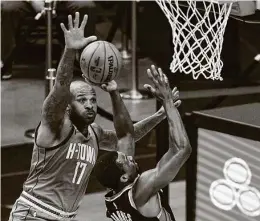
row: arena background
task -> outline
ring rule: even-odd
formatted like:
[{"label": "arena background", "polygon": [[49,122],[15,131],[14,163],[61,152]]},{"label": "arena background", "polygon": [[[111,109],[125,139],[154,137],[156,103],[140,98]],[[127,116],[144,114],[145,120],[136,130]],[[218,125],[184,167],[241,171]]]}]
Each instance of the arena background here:
[{"label": "arena background", "polygon": [[[230,18],[226,30],[222,56],[224,64],[222,76],[225,80],[221,82],[200,79],[195,81],[188,75],[178,73],[174,74],[170,73],[169,66],[172,56],[171,29],[167,20],[156,3],[152,2],[140,2],[138,6],[137,29],[139,88],[142,88],[143,84],[149,82],[146,76],[146,70],[152,63],[161,67],[169,77],[172,85],[177,85],[181,93],[182,105],[179,110],[183,117],[185,113],[208,108],[206,107],[217,108],[259,102],[260,84],[260,64],[254,64],[254,58],[260,51],[260,25],[250,24]],[[1,82],[1,166],[2,170],[1,179],[1,200],[2,220],[6,220],[11,206],[21,191],[23,181],[27,177],[31,158],[32,140],[25,136],[25,130],[35,128],[39,120],[41,107],[45,94],[44,85],[45,63],[46,29],[44,20],[38,21],[36,25],[32,17],[23,22],[21,34],[18,36],[22,43],[18,45],[13,71],[13,79]],[[100,40],[106,40],[112,25],[126,18],[127,28],[118,27],[112,41],[119,49],[122,44],[121,37],[123,31],[131,39],[131,2],[105,2],[97,1],[98,22],[96,26],[97,35]],[[137,144],[137,160],[143,170],[154,167],[157,158],[167,149],[167,123],[164,122]],[[134,122],[140,120],[156,111],[156,103],[154,98],[137,103],[127,100],[125,101]],[[107,97],[101,90],[97,89],[98,96],[99,114],[96,122],[108,129],[113,128],[111,106]],[[125,61],[123,70],[118,79],[118,83],[121,89],[131,89],[131,61]],[[53,67],[57,66],[62,50],[56,38],[56,31],[54,27],[53,34]],[[93,173],[86,195],[103,190],[97,182]],[[173,182],[186,180],[184,166]],[[260,21],[260,15],[258,10],[255,15],[242,18],[246,20]],[[80,70],[76,68],[75,73],[77,79],[80,75]],[[186,198],[182,182],[183,195],[182,199]],[[222,102],[214,102],[220,98],[224,98]],[[183,213],[180,220],[185,220]],[[121,12],[126,9],[126,13]]]}]

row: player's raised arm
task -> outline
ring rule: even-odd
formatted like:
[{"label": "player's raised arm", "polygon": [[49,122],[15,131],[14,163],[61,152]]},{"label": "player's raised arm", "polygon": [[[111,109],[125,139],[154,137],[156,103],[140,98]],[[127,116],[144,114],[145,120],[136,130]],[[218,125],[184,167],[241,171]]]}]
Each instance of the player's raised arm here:
[{"label": "player's raised arm", "polygon": [[[153,129],[163,120],[166,118],[165,110],[163,106],[157,111],[157,112],[150,116],[134,124],[134,134],[135,142],[137,142],[138,141]],[[163,98],[160,92],[150,85],[146,84],[143,86],[157,99],[162,102]],[[176,87],[172,90],[172,94],[173,100],[175,106],[178,107],[181,105],[181,101],[179,99],[179,94]]]},{"label": "player's raised arm", "polygon": [[[164,111],[163,105],[159,110],[150,116],[134,124],[134,141],[136,142],[143,138],[146,135],[153,129],[163,120],[166,118],[165,109]],[[115,131],[109,130],[104,130],[100,127],[98,127],[99,132],[100,136],[100,148],[109,151],[113,151],[117,150],[117,144],[118,140]],[[181,102],[179,98],[176,87],[172,90],[174,104],[176,107],[180,106]],[[154,90],[154,88],[150,87],[152,88],[148,90]],[[160,98],[156,96],[158,100],[159,99],[162,99]],[[156,94],[152,92],[154,95]]]},{"label": "player's raised arm", "polygon": [[[153,129],[163,120],[166,118],[164,107],[162,106],[159,110],[150,116],[134,124],[134,141],[136,142],[143,138],[146,135]],[[109,151],[113,151],[117,150],[117,141],[118,143],[117,137],[115,131],[109,130],[104,130],[100,127],[99,126],[100,142],[100,148]],[[163,97],[160,92],[153,87],[149,85],[146,84],[145,87],[154,97],[162,102],[163,98]],[[172,91],[173,101],[175,106],[178,107],[180,106],[181,102],[179,99],[179,95],[176,87]]]},{"label": "player's raised arm", "polygon": [[134,156],[135,151],[134,142],[134,129],[132,121],[128,111],[126,108],[124,103],[118,90],[117,89],[117,85],[115,81],[114,80],[110,82],[101,86],[103,90],[109,92],[111,99],[113,110],[113,117],[114,125],[116,133],[118,140],[118,151],[122,152],[127,155],[132,156]]},{"label": "player's raised arm", "polygon": [[[153,65],[152,70],[148,70],[148,76],[153,82],[155,86],[162,94],[164,98],[163,105],[165,109],[169,125],[169,148],[168,150],[157,164],[156,168],[147,171],[142,174],[139,179],[137,185],[135,195],[135,200],[137,205],[140,206],[147,202],[148,199],[155,194],[161,189],[168,185],[174,178],[182,166],[188,158],[191,152],[191,148],[185,129],[178,111],[174,104],[171,91],[169,85],[167,77],[162,73],[161,69],[156,70]],[[142,191],[145,189],[147,191]]]},{"label": "player's raised arm", "polygon": [[79,14],[77,11],[75,15],[75,20],[73,20],[71,15],[68,16],[68,28],[67,30],[62,22],[61,27],[64,33],[65,41],[65,47],[63,55],[61,59],[58,67],[56,79],[54,87],[45,100],[43,104],[42,113],[41,127],[43,126],[45,130],[47,130],[54,134],[59,133],[63,125],[65,111],[68,105],[70,98],[70,86],[73,76],[73,69],[75,57],[76,50],[82,48],[92,41],[96,39],[95,35],[84,39],[84,29],[86,25],[87,21],[87,15],[85,15],[81,25],[79,19]]}]

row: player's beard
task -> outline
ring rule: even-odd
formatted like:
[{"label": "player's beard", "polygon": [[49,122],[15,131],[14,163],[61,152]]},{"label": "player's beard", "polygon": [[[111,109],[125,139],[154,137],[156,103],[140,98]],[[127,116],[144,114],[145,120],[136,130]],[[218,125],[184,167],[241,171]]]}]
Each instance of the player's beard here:
[{"label": "player's beard", "polygon": [[89,125],[93,123],[95,119],[96,115],[94,112],[94,114],[90,116],[88,115],[83,115],[83,117],[77,119],[80,121],[86,122],[84,123],[87,125]]},{"label": "player's beard", "polygon": [[88,111],[84,112],[83,116],[84,120],[86,123],[91,122],[90,124],[94,122],[96,115],[97,114],[93,111],[89,112],[86,112]]},{"label": "player's beard", "polygon": [[92,114],[94,115],[90,117],[84,114],[83,115],[79,115],[72,111],[70,113],[70,118],[72,122],[78,129],[79,130],[81,131],[82,130],[87,126],[93,123],[95,119],[96,115],[96,113]]}]

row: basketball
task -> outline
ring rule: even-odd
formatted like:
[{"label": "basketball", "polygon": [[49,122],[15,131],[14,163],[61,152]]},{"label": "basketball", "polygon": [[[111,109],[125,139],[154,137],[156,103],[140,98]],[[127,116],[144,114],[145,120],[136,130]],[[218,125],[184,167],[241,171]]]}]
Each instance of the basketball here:
[{"label": "basketball", "polygon": [[108,42],[104,41],[97,41],[88,45],[83,51],[80,58],[80,64],[81,70],[83,74],[90,83],[99,84],[106,83],[111,81],[117,77],[121,69],[122,64],[122,60],[121,55],[117,48],[112,44]]}]

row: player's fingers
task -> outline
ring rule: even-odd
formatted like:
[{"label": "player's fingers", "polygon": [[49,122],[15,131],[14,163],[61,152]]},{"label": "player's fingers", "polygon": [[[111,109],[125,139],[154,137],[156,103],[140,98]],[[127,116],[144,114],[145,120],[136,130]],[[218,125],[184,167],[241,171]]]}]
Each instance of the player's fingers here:
[{"label": "player's fingers", "polygon": [[163,81],[166,86],[169,87],[169,82],[167,77],[164,73],[163,76],[164,81],[163,79]]},{"label": "player's fingers", "polygon": [[160,79],[160,80],[163,84],[165,80],[164,75],[164,74],[161,68],[158,68],[158,71]]},{"label": "player's fingers", "polygon": [[90,84],[90,83],[87,78],[83,73],[82,76],[86,82]]},{"label": "player's fingers", "polygon": [[64,33],[68,31],[63,23],[61,23],[60,26]]},{"label": "player's fingers", "polygon": [[144,84],[144,87],[146,90],[150,90],[151,86],[152,85],[147,84]]},{"label": "player's fingers", "polygon": [[174,100],[175,99],[179,98],[179,91],[176,91],[173,95]]},{"label": "player's fingers", "polygon": [[147,74],[149,79],[152,80],[153,78],[152,73],[151,75],[151,70],[149,69],[147,69]]},{"label": "player's fingers", "polygon": [[158,79],[159,78],[159,74],[155,66],[153,65],[151,65],[152,74],[154,78]]},{"label": "player's fingers", "polygon": [[149,84],[146,84],[145,83],[144,88],[150,92],[154,97],[156,92],[155,88],[154,88],[150,85]]},{"label": "player's fingers", "polygon": [[89,15],[85,14],[82,22],[80,26],[80,28],[84,30],[88,20],[88,16]]},{"label": "player's fingers", "polygon": [[68,26],[69,30],[73,28],[72,17],[71,15],[68,15]]},{"label": "player's fingers", "polygon": [[80,15],[79,12],[76,12],[75,14],[74,27],[77,28],[79,27],[79,19]]},{"label": "player's fingers", "polygon": [[97,40],[97,37],[95,36],[91,36],[86,38],[85,39],[85,43],[86,45],[91,43],[92,42]]},{"label": "player's fingers", "polygon": [[155,85],[156,87],[159,83],[158,82],[152,73],[151,69],[147,69],[147,73],[148,77],[152,82],[153,80],[153,82]]},{"label": "player's fingers", "polygon": [[177,91],[177,87],[174,87],[172,91],[172,95],[173,94]]},{"label": "player's fingers", "polygon": [[109,85],[106,84],[102,84],[101,87],[103,90],[107,90],[107,86]]},{"label": "player's fingers", "polygon": [[182,103],[181,100],[176,100],[178,101],[174,102],[175,107],[179,107],[181,104]]}]

